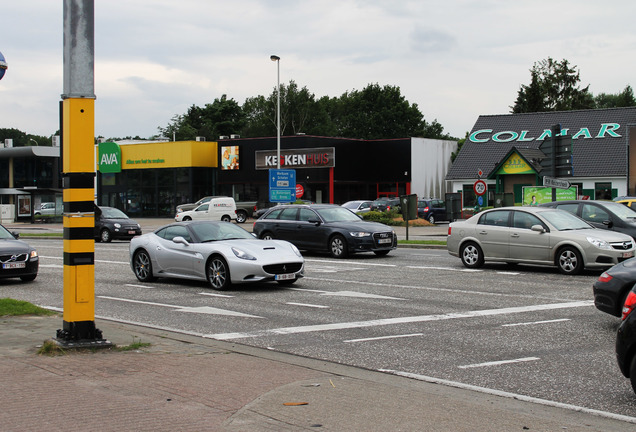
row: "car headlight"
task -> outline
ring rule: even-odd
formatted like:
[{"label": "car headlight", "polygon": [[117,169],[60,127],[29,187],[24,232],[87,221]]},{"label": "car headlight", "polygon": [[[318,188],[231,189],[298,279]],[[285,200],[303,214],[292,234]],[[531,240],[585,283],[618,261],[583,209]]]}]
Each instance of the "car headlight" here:
[{"label": "car headlight", "polygon": [[607,242],[603,240],[592,237],[587,237],[587,241],[589,242],[599,249],[612,250],[612,249],[611,245]]},{"label": "car headlight", "polygon": [[247,260],[256,260],[256,258],[248,253],[242,250],[235,247],[231,248],[236,257]]},{"label": "car headlight", "polygon": [[117,228],[121,228],[121,224],[117,223],[114,223],[114,227]]},{"label": "car headlight", "polygon": [[302,255],[299,250],[295,245],[290,243],[290,245],[293,251],[298,257],[302,257]]},{"label": "car headlight", "polygon": [[34,259],[38,258],[38,254],[36,250],[32,250],[30,253],[30,259]]},{"label": "car headlight", "polygon": [[350,235],[353,237],[359,238],[366,237],[370,236],[372,234],[369,232],[350,232]]}]

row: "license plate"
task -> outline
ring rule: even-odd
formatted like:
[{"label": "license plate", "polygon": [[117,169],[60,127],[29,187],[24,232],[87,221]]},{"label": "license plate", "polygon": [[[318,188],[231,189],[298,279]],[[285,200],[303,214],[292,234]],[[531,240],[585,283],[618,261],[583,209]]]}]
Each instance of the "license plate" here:
[{"label": "license plate", "polygon": [[137,232],[133,230],[129,230],[128,233],[129,235],[133,235]]},{"label": "license plate", "polygon": [[11,269],[24,268],[26,267],[26,263],[22,262],[17,262],[12,263],[3,263],[3,269]]},{"label": "license plate", "polygon": [[275,280],[289,280],[294,279],[296,278],[295,274],[277,274],[279,275],[275,275]]},{"label": "license plate", "polygon": [[392,239],[388,238],[384,239],[380,239],[378,240],[378,244],[383,244],[392,243]]},{"label": "license plate", "polygon": [[632,252],[624,252],[622,255],[623,258],[629,258],[633,256],[635,254]]}]

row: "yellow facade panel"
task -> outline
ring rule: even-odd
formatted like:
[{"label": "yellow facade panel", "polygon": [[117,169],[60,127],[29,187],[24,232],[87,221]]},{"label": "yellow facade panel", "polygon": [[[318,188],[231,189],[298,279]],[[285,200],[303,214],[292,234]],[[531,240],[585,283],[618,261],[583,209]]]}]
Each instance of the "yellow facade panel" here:
[{"label": "yellow facade panel", "polygon": [[175,168],[184,167],[218,167],[217,142],[195,141],[179,141],[177,142],[164,142],[121,145],[121,166],[122,170],[129,169]]},{"label": "yellow facade panel", "polygon": [[86,98],[69,98],[63,100],[63,128],[64,132],[63,137],[63,172],[68,173],[86,173],[95,171],[94,147],[94,99]]}]

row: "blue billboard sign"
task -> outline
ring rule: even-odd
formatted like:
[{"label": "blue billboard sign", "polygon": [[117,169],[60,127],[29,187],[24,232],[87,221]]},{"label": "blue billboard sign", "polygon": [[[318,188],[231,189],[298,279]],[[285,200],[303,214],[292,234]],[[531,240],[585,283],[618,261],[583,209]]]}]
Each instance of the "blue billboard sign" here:
[{"label": "blue billboard sign", "polygon": [[296,174],[295,170],[277,169],[269,169],[269,194],[270,202],[294,202],[296,199]]}]

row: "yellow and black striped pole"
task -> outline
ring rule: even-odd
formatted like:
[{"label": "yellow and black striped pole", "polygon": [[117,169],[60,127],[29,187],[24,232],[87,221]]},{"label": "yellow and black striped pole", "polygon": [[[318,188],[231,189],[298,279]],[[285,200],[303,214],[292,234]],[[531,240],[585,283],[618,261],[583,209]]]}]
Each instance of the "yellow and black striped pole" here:
[{"label": "yellow and black striped pole", "polygon": [[57,343],[68,347],[110,345],[108,341],[103,339],[101,331],[95,327],[94,220],[94,192],[95,170],[94,135],[94,7],[93,0],[64,0],[64,93],[62,97],[62,149],[64,213],[63,220],[64,243],[63,248],[64,277],[63,298],[63,328],[57,330]]}]

